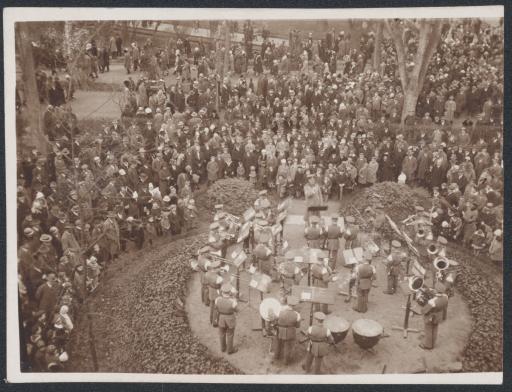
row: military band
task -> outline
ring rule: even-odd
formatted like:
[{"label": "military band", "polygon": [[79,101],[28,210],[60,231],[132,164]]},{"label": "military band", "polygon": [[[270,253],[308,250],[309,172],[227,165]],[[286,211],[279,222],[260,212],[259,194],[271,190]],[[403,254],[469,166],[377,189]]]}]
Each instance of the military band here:
[{"label": "military band", "polygon": [[[279,301],[273,299],[273,306],[262,320],[263,335],[270,338],[274,361],[283,360],[286,366],[293,362],[293,350],[298,338],[302,317],[296,306],[301,302],[311,302],[310,317],[315,320],[306,331],[301,331],[306,337],[306,358],[302,368],[307,372],[320,373],[323,359],[333,341],[332,332],[323,324],[329,309],[328,303],[311,297],[312,292],[304,298],[293,295],[296,286],[300,287],[306,272],[310,278],[307,284],[325,291],[333,288],[328,284],[338,278],[335,268],[341,239],[346,240],[343,248],[350,249],[359,243],[359,230],[352,217],[347,217],[347,228],[339,224],[339,217],[333,215],[323,227],[319,216],[311,214],[304,230],[305,249],[286,252],[279,247],[278,235],[282,235],[282,224],[270,225],[282,221],[283,207],[274,214],[265,192],[260,192],[253,208],[240,218],[231,215],[224,210],[222,205],[216,205],[214,221],[210,226],[208,245],[200,250],[196,261],[192,263],[194,269],[200,273],[201,300],[204,305],[210,307],[210,324],[218,329],[221,351],[231,354],[237,351],[234,345],[234,337],[238,307],[237,292],[229,282],[234,278],[229,271],[231,262],[226,259],[229,247],[236,242],[244,244],[244,249],[251,252],[252,259],[247,272],[267,275],[268,281],[279,282]],[[421,265],[428,266],[434,271],[432,288],[425,285],[426,275],[414,277],[413,298],[421,307],[421,311],[413,310],[423,317],[424,335],[421,348],[430,350],[435,347],[439,323],[446,319],[448,299],[453,293],[455,275],[446,269],[451,263],[442,256],[445,252],[443,241],[428,241],[423,227],[418,226],[414,244],[422,249],[418,255]],[[373,282],[377,277],[377,269],[372,263],[373,254],[367,249],[362,252],[362,258],[350,264],[351,270],[346,272],[348,284],[348,295],[344,302],[350,302],[355,287],[358,299],[352,308],[357,312],[365,314],[368,310],[368,301]],[[399,276],[409,273],[409,264],[415,259],[411,259],[400,241],[394,240],[390,243],[390,254],[382,261],[385,268],[387,285],[384,294],[395,294],[398,290]],[[260,291],[261,306],[272,298],[263,296],[265,291]],[[318,255],[318,250],[326,250],[328,257]],[[404,263],[408,266],[404,272]]]}]

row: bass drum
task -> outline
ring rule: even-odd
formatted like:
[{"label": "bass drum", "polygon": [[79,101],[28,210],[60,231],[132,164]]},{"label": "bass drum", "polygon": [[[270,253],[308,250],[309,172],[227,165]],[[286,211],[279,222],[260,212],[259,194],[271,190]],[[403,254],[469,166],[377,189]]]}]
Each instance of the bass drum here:
[{"label": "bass drum", "polygon": [[264,299],[260,304],[259,311],[261,318],[267,321],[272,321],[276,319],[279,315],[281,309],[281,305],[280,301],[275,298],[268,297]]},{"label": "bass drum", "polygon": [[346,320],[338,316],[331,315],[326,318],[324,324],[330,331],[333,337],[335,344],[336,344],[344,340],[350,328],[350,323]]},{"label": "bass drum", "polygon": [[377,322],[373,320],[367,319],[357,319],[352,325],[352,330],[354,339],[357,345],[363,349],[370,349],[376,345],[379,341],[383,333],[383,327]]}]

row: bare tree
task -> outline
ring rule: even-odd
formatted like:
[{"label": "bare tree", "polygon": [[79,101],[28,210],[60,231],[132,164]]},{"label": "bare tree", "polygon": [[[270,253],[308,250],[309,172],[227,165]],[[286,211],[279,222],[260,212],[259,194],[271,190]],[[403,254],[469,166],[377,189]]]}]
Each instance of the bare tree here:
[{"label": "bare tree", "polygon": [[378,21],[377,24],[377,29],[376,33],[374,46],[373,65],[373,70],[380,73],[381,53],[382,49],[383,29],[384,25],[383,21]]},{"label": "bare tree", "polygon": [[36,72],[33,54],[31,23],[17,23],[16,27],[17,31],[16,37],[17,39],[18,53],[20,54],[19,63],[21,70],[25,101],[27,107],[24,112],[27,121],[26,136],[26,141],[29,146],[37,149],[43,156],[47,156],[48,142],[43,130],[42,121],[41,105],[39,100],[39,96],[36,79]]},{"label": "bare tree", "polygon": [[442,29],[445,21],[440,19],[434,20],[428,20],[422,19],[413,24],[417,29],[417,49],[415,55],[408,52],[407,42],[404,42],[405,31],[407,28],[411,32],[416,33],[415,29],[413,29],[410,21],[403,21],[399,19],[386,19],[385,24],[386,28],[393,40],[397,55],[397,64],[404,95],[404,102],[402,111],[401,122],[403,126],[406,119],[410,116],[415,116],[416,108],[418,97],[422,89],[429,63],[440,41]]}]

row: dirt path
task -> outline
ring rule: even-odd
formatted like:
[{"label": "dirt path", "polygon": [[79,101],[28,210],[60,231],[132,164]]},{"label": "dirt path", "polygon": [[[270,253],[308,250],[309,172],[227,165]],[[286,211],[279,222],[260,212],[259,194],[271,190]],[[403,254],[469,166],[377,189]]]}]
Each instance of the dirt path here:
[{"label": "dirt path", "polygon": [[[382,293],[386,283],[386,274],[381,257],[376,257],[374,263],[377,268],[378,278],[376,282],[378,287],[371,290],[369,301],[369,311],[363,315],[352,310],[351,304],[344,303],[344,296],[338,295],[334,306],[329,307],[333,314],[340,316],[351,322],[361,318],[369,318],[379,322],[390,336],[381,340],[378,344],[373,354],[362,350],[356,345],[350,332],[342,343],[338,344],[339,353],[332,348],[325,361],[326,371],[332,374],[352,374],[381,373],[385,365],[388,373],[411,373],[422,369],[426,362],[429,372],[440,372],[459,365],[460,355],[471,330],[471,320],[467,307],[459,294],[450,300],[449,317],[439,328],[438,345],[432,352],[426,352],[418,347],[421,337],[420,333],[409,334],[407,339],[403,338],[401,332],[391,330],[391,326],[403,324],[405,298],[401,293],[390,296]],[[250,292],[250,302],[241,304],[242,309],[238,315],[235,339],[239,351],[231,356],[221,352],[218,340],[217,330],[210,326],[208,310],[201,303],[199,297],[200,283],[196,274],[190,283],[190,293],[186,304],[192,331],[199,339],[215,355],[226,359],[242,371],[249,374],[296,374],[303,373],[301,365],[306,353],[304,345],[296,344],[294,353],[295,361],[287,367],[279,363],[273,363],[270,353],[270,339],[263,337],[261,332],[252,329],[261,326],[258,310],[260,301],[259,294]],[[289,211],[291,224],[285,225],[285,237],[291,248],[304,246],[304,227],[299,218],[304,212],[304,202],[294,200]],[[349,270],[341,267],[340,280],[329,285],[338,290],[341,281],[341,289],[346,290],[348,284]],[[306,328],[309,318],[310,305],[302,303],[299,307],[303,321],[302,329]],[[409,327],[422,330],[423,326],[422,318],[412,316]],[[278,297],[278,284],[273,282],[270,293],[264,297]],[[331,202],[327,214],[337,211],[337,203]],[[248,299],[247,284],[242,284],[241,295]],[[249,272],[243,272],[242,277],[248,280]]]}]

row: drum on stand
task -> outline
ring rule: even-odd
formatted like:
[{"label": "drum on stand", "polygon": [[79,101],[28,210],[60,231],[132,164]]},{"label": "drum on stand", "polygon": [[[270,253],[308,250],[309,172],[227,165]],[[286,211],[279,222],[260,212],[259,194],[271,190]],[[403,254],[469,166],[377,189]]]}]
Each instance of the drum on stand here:
[{"label": "drum on stand", "polygon": [[280,301],[275,298],[268,297],[264,299],[260,304],[259,311],[261,318],[267,321],[274,321],[279,315],[281,309],[281,305]]},{"label": "drum on stand", "polygon": [[368,350],[374,347],[378,343],[380,339],[383,334],[383,327],[377,322],[373,320],[367,319],[357,319],[352,325],[352,330],[354,339],[357,345],[363,349]]},{"label": "drum on stand", "polygon": [[331,315],[326,318],[324,324],[330,331],[333,337],[335,345],[340,342],[347,336],[350,327],[350,323],[346,320],[338,316]]}]

